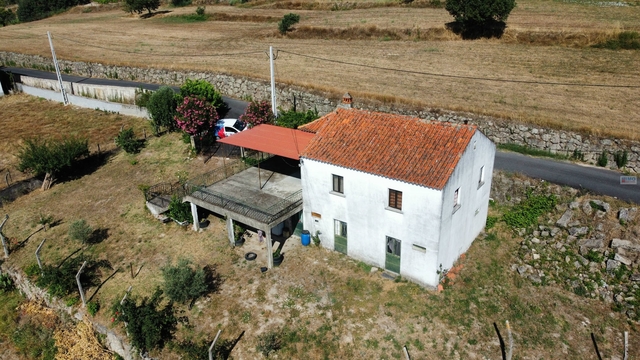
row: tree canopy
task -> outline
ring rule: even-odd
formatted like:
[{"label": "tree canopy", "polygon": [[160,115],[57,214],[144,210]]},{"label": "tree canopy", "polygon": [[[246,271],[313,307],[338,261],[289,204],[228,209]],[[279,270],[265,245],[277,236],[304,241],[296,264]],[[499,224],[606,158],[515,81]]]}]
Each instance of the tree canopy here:
[{"label": "tree canopy", "polygon": [[156,91],[151,95],[147,104],[147,108],[152,118],[153,127],[156,135],[157,135],[162,127],[168,131],[172,131],[176,129],[176,123],[174,119],[176,112],[177,102],[174,90],[167,86],[163,86]]},{"label": "tree canopy", "polygon": [[19,164],[17,169],[23,172],[30,172],[37,176],[45,175],[45,180],[43,184],[43,189],[47,190],[55,180],[55,176],[71,167],[81,158],[89,155],[88,144],[88,140],[84,139],[68,138],[60,140],[52,141],[41,140],[37,138],[25,139],[23,144],[18,153]]},{"label": "tree canopy", "polygon": [[150,15],[152,11],[153,11],[159,8],[160,4],[160,0],[125,0],[123,4],[123,9],[128,12],[133,13],[141,14],[146,9]]},{"label": "tree canopy", "polygon": [[459,30],[465,38],[501,36],[504,30],[506,21],[511,11],[515,8],[516,4],[515,0],[447,0],[445,8],[455,19],[454,31]]},{"label": "tree canopy", "polygon": [[224,101],[220,92],[216,90],[212,84],[205,80],[195,80],[187,79],[184,84],[180,87],[179,100],[180,103],[185,97],[192,96],[202,97],[202,98],[213,106],[220,117],[224,117],[229,109]]}]

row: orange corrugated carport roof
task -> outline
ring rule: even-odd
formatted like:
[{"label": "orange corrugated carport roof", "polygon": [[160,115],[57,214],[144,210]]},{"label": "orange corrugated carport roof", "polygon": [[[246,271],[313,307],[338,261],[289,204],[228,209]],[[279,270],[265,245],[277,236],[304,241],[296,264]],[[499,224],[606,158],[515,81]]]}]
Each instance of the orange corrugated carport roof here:
[{"label": "orange corrugated carport roof", "polygon": [[300,155],[314,136],[315,134],[288,128],[265,124],[262,124],[247,130],[219,140],[220,143],[228,144],[264,152],[292,159],[299,160]]}]

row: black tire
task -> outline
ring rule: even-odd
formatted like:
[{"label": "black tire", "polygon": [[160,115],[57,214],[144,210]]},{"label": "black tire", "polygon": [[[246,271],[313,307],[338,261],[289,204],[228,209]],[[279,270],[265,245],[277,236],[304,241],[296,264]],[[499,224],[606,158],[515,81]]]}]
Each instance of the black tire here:
[{"label": "black tire", "polygon": [[252,261],[256,259],[257,258],[257,254],[253,252],[249,252],[245,254],[245,259],[248,261]]}]

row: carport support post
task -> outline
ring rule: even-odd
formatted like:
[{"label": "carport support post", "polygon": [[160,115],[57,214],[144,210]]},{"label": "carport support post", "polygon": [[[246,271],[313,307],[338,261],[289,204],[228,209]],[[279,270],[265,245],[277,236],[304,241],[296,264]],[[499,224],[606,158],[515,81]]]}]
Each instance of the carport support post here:
[{"label": "carport support post", "polygon": [[198,214],[197,205],[192,202],[190,203],[191,207],[191,211],[193,219],[193,229],[194,231],[198,231],[200,229],[199,225],[199,221]]},{"label": "carport support post", "polygon": [[235,238],[233,220],[232,221],[231,217],[227,216],[227,228],[229,240],[231,245],[233,246],[235,243]]},{"label": "carport support post", "polygon": [[271,229],[267,227],[266,233],[267,251],[268,267],[269,269],[273,268],[273,253],[272,246]]}]

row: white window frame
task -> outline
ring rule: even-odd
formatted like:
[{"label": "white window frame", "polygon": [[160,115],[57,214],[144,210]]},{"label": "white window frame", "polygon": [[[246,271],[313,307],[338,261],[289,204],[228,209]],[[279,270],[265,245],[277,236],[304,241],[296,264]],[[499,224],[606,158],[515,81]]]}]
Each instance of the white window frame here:
[{"label": "white window frame", "polygon": [[485,183],[485,166],[482,166],[480,169],[480,175],[478,184],[478,188],[482,187]]},{"label": "white window frame", "polygon": [[[344,196],[344,177],[339,175],[333,174],[332,175],[332,185],[330,193],[336,195],[340,196]],[[336,190],[336,180],[338,180],[338,190]]]},{"label": "white window frame", "polygon": [[453,209],[453,213],[455,213],[461,206],[461,188],[457,188],[454,192],[454,196],[453,200],[454,204]]}]

